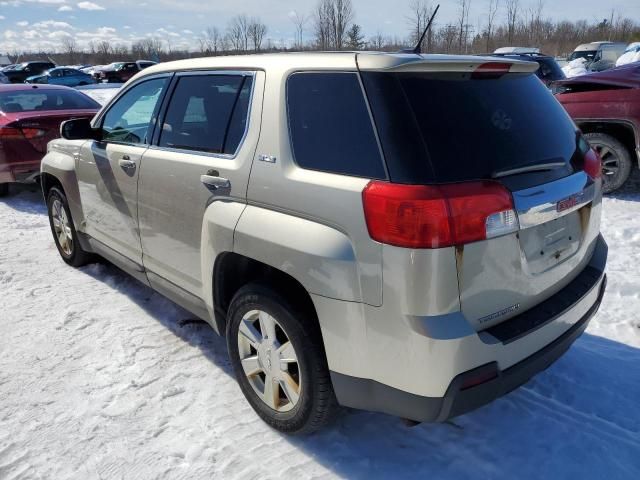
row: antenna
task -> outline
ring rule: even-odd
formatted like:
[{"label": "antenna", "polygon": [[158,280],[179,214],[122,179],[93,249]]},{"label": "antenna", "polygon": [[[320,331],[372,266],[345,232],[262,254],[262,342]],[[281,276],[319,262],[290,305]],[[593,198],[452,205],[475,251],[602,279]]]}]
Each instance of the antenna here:
[{"label": "antenna", "polygon": [[422,43],[427,32],[430,28],[435,17],[440,7],[440,4],[438,4],[435,9],[420,38],[418,42],[414,48],[410,50],[403,50],[403,52],[408,53],[420,54],[422,47]]}]

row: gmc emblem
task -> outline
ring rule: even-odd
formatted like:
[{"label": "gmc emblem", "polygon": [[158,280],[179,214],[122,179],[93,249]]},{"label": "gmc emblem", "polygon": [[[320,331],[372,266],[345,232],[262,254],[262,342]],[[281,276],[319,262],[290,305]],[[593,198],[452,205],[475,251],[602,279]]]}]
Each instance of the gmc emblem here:
[{"label": "gmc emblem", "polygon": [[561,200],[557,202],[556,208],[557,212],[561,212],[571,208],[575,206],[579,203],[580,198],[582,197],[582,193],[576,194]]}]

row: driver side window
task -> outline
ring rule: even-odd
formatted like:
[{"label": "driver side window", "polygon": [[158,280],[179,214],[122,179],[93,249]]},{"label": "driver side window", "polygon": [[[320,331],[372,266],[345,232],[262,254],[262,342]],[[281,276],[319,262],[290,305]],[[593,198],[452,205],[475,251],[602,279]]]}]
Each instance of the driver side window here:
[{"label": "driver side window", "polygon": [[157,117],[159,102],[167,82],[167,78],[157,78],[139,84],[130,89],[112,105],[103,118],[102,127],[102,141],[135,144],[144,144],[150,141],[149,135]]}]

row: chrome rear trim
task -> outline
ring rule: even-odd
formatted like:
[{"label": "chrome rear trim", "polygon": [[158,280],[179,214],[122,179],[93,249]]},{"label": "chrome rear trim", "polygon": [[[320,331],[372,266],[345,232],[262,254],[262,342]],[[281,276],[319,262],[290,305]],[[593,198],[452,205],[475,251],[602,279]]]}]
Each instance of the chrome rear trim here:
[{"label": "chrome rear trim", "polygon": [[530,228],[566,215],[583,207],[593,201],[596,191],[596,183],[584,172],[579,172],[570,176],[542,185],[518,191],[512,193],[515,207],[521,229]]}]

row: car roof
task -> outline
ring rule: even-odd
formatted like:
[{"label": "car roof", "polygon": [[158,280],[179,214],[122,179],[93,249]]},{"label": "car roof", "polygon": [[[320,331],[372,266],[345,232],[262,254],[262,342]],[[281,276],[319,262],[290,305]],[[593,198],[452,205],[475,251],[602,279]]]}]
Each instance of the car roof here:
[{"label": "car roof", "polygon": [[[341,52],[295,52],[208,57],[182,60],[156,64],[137,74],[135,78],[140,78],[155,74],[188,70],[229,69],[270,70],[314,69],[321,70],[359,70],[388,71],[450,71],[473,72],[480,64],[496,61],[495,57],[466,55],[418,54],[351,51]],[[538,63],[509,58],[506,62],[512,64],[511,71],[534,72],[538,67]]]},{"label": "car roof", "polygon": [[610,45],[627,45],[623,42],[601,41],[597,41],[595,42],[585,43],[577,46],[573,51],[581,51],[598,50],[600,47]]},{"label": "car roof", "polygon": [[20,84],[0,84],[0,93],[10,91],[17,91],[40,90],[67,90],[76,91],[73,88],[64,86],[47,84],[47,85]]}]

